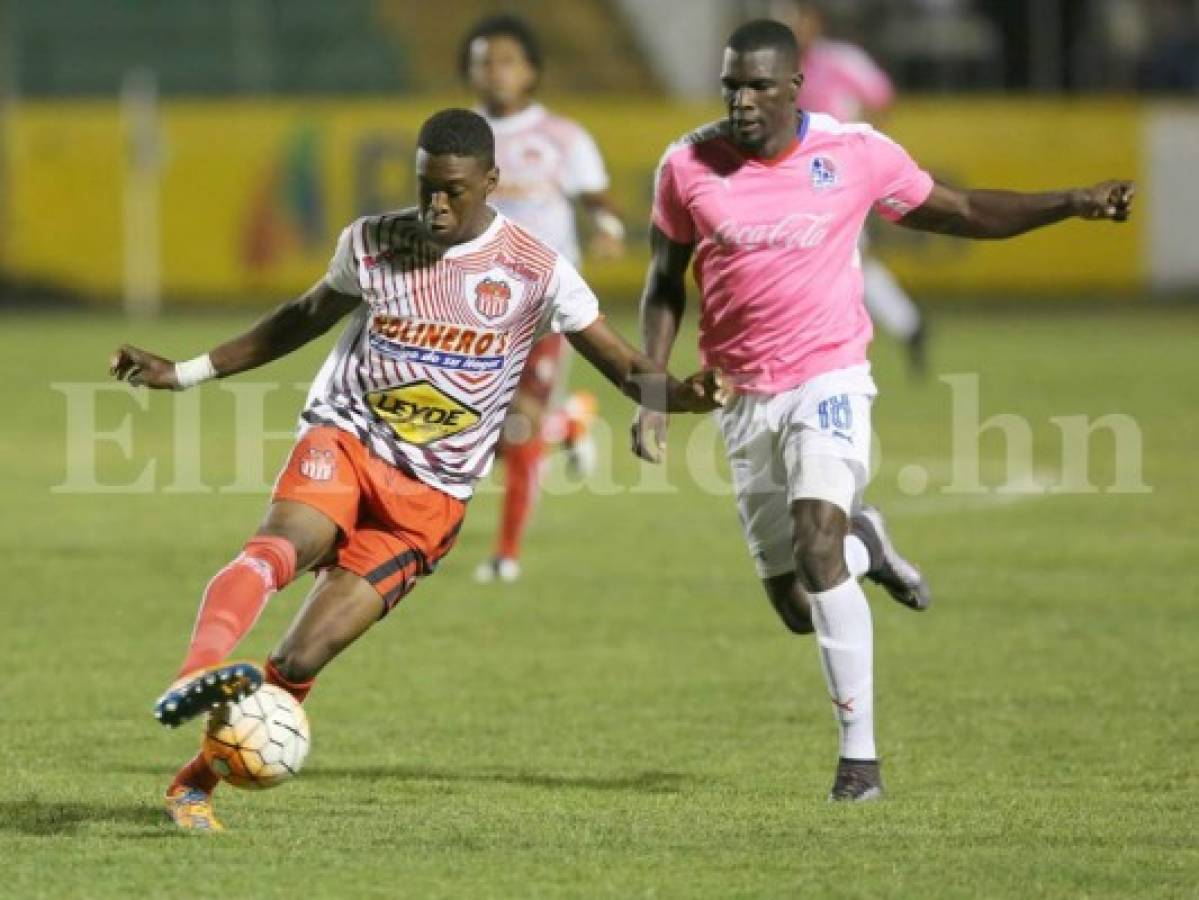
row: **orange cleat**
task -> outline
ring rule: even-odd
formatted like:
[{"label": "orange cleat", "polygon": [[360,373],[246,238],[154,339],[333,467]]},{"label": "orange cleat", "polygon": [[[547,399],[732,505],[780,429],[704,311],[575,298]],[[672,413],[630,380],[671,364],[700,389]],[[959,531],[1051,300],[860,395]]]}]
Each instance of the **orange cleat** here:
[{"label": "orange cleat", "polygon": [[186,785],[178,785],[169,789],[165,797],[165,809],[167,815],[176,826],[186,831],[205,832],[217,832],[225,830],[215,816],[211,794]]}]

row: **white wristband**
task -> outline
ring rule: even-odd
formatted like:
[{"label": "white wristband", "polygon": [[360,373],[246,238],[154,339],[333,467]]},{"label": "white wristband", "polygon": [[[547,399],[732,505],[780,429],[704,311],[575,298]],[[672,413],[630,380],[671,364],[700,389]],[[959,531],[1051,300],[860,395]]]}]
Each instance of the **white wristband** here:
[{"label": "white wristband", "polygon": [[176,363],[175,370],[176,378],[180,390],[184,390],[217,377],[217,372],[208,354],[203,355],[186,361]]},{"label": "white wristband", "polygon": [[625,228],[619,217],[605,209],[599,209],[594,214],[595,225],[598,231],[609,237],[619,241],[624,240],[626,232]]}]

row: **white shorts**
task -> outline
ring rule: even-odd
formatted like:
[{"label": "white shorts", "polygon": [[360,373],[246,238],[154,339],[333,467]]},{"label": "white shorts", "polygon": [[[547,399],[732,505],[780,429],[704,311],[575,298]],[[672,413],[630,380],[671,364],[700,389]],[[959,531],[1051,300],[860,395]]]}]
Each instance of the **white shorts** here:
[{"label": "white shorts", "polygon": [[870,412],[877,389],[867,363],[822,374],[791,390],[775,395],[739,395],[716,414],[726,447],[743,528],[760,577],[767,578],[795,570],[790,503],[798,498],[812,498],[834,503],[850,515],[858,508],[870,474],[871,431]]}]

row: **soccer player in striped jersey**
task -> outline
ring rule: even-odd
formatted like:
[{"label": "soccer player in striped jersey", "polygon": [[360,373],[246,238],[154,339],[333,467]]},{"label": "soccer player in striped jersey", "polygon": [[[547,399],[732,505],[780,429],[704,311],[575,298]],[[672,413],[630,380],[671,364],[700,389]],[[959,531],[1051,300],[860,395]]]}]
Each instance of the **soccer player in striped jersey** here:
[{"label": "soccer player in striped jersey", "polygon": [[[873,637],[870,608],[857,578],[865,576],[885,587],[895,600],[915,609],[927,608],[930,593],[920,572],[897,553],[879,512],[861,503],[871,469],[871,406],[877,393],[867,356],[873,328],[862,304],[862,274],[857,264],[859,231],[871,210],[908,228],[974,239],[1005,239],[1072,218],[1123,221],[1129,215],[1135,187],[1126,180],[1040,194],[998,190],[957,190],[937,182],[898,145],[866,124],[849,125],[797,109],[799,50],[792,30],[776,20],[755,20],[734,31],[724,51],[721,80],[727,118],[690,133],[665,151],[656,180],[651,233],[652,255],[642,300],[642,334],[648,356],[665,366],[684,312],[686,273],[694,258],[695,282],[701,286],[699,341],[702,361],[725,372],[737,394],[717,412],[746,539],[767,596],[787,627],[798,634],[814,633],[840,732],[840,757],[829,799],[858,802],[882,796],[873,717]],[[633,451],[652,462],[660,459],[667,418],[659,412],[640,410],[632,425]]]},{"label": "soccer player in striped jersey", "polygon": [[[506,216],[533,232],[578,267],[581,253],[574,215],[577,207],[590,222],[592,234],[588,250],[594,258],[615,258],[624,253],[624,228],[607,194],[609,179],[597,144],[581,125],[548,110],[535,99],[544,60],[539,43],[531,28],[518,17],[503,15],[486,18],[471,28],[462,41],[459,58],[460,72],[476,95],[479,110],[495,133],[497,165],[502,174],[491,203]],[[499,527],[491,558],[479,565],[475,575],[478,581],[512,581],[519,577],[521,544],[537,498],[545,446],[565,442],[568,471],[582,478],[594,465],[595,448],[587,430],[594,413],[595,398],[584,392],[573,393],[563,404],[559,402],[569,360],[562,335],[549,334],[536,343],[517,390],[501,442],[500,454],[506,474]]]},{"label": "soccer player in striped jersey", "polygon": [[[565,334],[575,349],[634,401],[664,410],[707,412],[725,400],[720,375],[710,370],[678,382],[631,347],[604,322],[594,295],[567,259],[486,203],[498,181],[492,132],[484,119],[471,111],[450,109],[434,114],[420,129],[416,166],[421,201],[416,209],[358,219],[342,232],[326,276],[301,297],[278,307],[247,332],[192,360],[178,363],[125,344],[111,361],[112,374],[135,385],[175,390],[260,367],[310,342],[348,316],[350,321],[313,384],[300,420],[299,438],[277,481],[265,519],[239,555],[209,581],[180,674],[154,706],[161,723],[173,727],[222,702],[251,693],[267,679],[303,701],[321,668],[397,605],[421,577],[431,575],[454,543],[474,486],[490,466],[508,407],[537,337],[548,332]],[[274,593],[309,569],[319,573],[306,602],[264,666],[225,661]],[[199,754],[179,770],[165,795],[168,814],[183,829],[216,830],[211,798],[218,779]]]}]

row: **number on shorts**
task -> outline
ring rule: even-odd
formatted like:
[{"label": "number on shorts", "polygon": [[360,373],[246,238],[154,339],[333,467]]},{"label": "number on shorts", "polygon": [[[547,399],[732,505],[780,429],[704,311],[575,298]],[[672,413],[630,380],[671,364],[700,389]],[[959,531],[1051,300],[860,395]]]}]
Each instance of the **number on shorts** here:
[{"label": "number on shorts", "polygon": [[818,411],[821,429],[850,430],[852,426],[852,409],[849,396],[845,393],[828,398],[818,405]]}]

